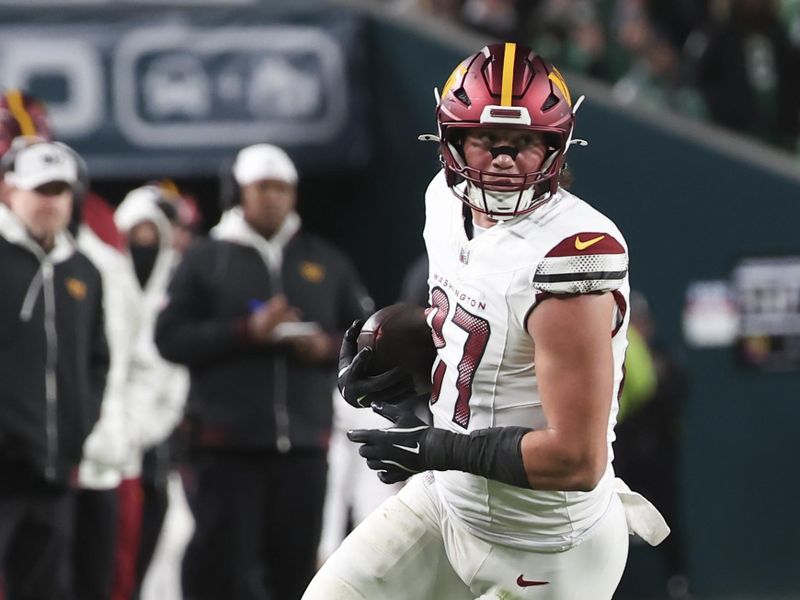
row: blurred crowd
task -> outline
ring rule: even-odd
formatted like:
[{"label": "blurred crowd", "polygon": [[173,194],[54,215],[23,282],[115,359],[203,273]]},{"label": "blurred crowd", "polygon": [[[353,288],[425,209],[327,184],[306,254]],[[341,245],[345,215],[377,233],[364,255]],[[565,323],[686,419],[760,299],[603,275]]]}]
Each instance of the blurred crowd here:
[{"label": "blurred crowd", "polygon": [[670,110],[692,118],[708,121],[757,138],[800,156],[800,4],[799,0],[394,0],[400,10],[426,10],[465,24],[495,38],[526,43],[564,69],[586,74],[612,84],[615,96],[623,102]]}]

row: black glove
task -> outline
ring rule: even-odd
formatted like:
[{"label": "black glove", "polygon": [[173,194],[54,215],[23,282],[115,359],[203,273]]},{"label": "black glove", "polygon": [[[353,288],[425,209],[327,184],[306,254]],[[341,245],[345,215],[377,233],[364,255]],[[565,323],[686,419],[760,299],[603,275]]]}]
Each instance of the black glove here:
[{"label": "black glove", "polygon": [[352,442],[363,444],[358,450],[359,454],[367,459],[367,466],[378,473],[378,478],[384,483],[396,483],[407,479],[416,473],[427,470],[425,448],[431,426],[415,415],[411,408],[388,404],[372,404],[372,410],[395,424],[387,429],[356,429],[347,432],[347,438]]},{"label": "black glove", "polygon": [[342,342],[339,360],[339,373],[337,383],[338,389],[347,402],[358,409],[368,407],[373,403],[396,403],[414,396],[414,383],[411,375],[397,367],[374,376],[368,375],[370,357],[373,351],[368,346],[357,352],[356,340],[365,321],[357,320],[347,329]]},{"label": "black glove", "polygon": [[362,444],[358,454],[367,459],[368,468],[378,471],[378,477],[382,482],[390,484],[405,480],[413,474],[426,470],[426,444],[432,428],[416,416],[411,408],[387,404],[372,404],[373,411],[394,423],[390,428],[369,430],[365,429],[348,431],[347,435],[351,441]]}]

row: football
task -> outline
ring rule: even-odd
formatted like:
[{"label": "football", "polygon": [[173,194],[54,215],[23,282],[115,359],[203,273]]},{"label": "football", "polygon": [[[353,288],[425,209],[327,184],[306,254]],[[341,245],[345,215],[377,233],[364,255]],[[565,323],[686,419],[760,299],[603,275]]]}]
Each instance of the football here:
[{"label": "football", "polygon": [[359,350],[365,347],[372,347],[373,353],[370,362],[370,372],[375,375],[397,366],[412,375],[417,393],[422,394],[429,392],[431,387],[431,370],[436,354],[430,328],[426,321],[424,308],[415,305],[403,303],[398,303],[383,308],[374,313],[365,323],[357,339],[357,345]]}]

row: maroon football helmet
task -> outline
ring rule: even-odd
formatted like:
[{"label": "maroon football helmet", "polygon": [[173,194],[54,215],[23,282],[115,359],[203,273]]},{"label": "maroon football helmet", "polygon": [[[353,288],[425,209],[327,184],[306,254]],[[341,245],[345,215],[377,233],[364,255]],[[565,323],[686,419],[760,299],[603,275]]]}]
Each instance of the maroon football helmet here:
[{"label": "maroon football helmet", "polygon": [[[511,43],[488,45],[458,65],[445,84],[436,110],[441,155],[448,185],[456,196],[471,207],[497,220],[501,220],[528,213],[547,201],[556,191],[574,126],[574,110],[570,92],[560,72],[527,47]],[[545,159],[538,171],[516,175],[499,174],[466,166],[461,149],[466,128],[487,128],[520,129],[541,133],[547,147]],[[488,177],[502,176],[511,182],[485,189],[484,180]]]},{"label": "maroon football helmet", "polygon": [[49,141],[53,139],[49,124],[45,105],[40,101],[15,89],[11,89],[4,92],[0,98],[0,156],[4,155],[9,149],[14,138],[22,136],[29,137],[37,137]]}]

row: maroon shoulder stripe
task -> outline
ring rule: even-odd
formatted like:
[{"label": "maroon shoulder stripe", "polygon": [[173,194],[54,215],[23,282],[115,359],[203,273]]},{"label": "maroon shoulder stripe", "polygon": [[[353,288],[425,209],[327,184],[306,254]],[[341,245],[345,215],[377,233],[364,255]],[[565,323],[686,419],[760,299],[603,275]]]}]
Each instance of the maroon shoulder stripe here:
[{"label": "maroon shoulder stripe", "polygon": [[591,255],[618,254],[625,254],[624,248],[614,237],[607,233],[599,232],[583,232],[567,237],[554,247],[545,257],[557,257]]}]

